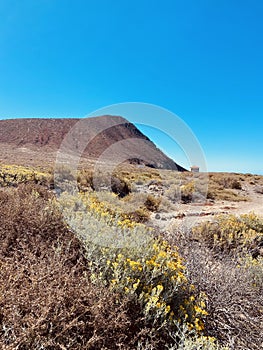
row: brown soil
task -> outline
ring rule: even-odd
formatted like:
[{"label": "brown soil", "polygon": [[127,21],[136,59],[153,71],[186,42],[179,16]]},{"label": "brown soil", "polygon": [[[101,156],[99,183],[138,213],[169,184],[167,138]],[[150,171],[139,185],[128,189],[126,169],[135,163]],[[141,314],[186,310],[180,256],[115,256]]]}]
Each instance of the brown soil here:
[{"label": "brown soil", "polygon": [[185,170],[162,152],[143,134],[132,124],[122,117],[112,116],[101,116],[92,118],[80,119],[22,119],[0,120],[0,160],[4,163],[13,163],[22,165],[41,166],[53,166],[59,149],[66,140],[67,144],[67,152],[78,154],[80,150],[83,159],[93,160],[103,156],[104,161],[115,159],[123,159],[128,160],[133,163],[147,165],[151,167],[163,169]]}]

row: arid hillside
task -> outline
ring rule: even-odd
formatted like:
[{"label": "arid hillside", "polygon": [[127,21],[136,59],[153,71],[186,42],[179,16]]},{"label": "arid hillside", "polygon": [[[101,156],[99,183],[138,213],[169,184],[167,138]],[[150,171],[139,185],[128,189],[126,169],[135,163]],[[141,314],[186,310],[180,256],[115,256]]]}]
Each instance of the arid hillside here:
[{"label": "arid hillside", "polygon": [[154,168],[178,170],[180,171],[185,170],[169,158],[161,151],[143,134],[131,123],[122,117],[110,116],[101,116],[97,117],[84,119],[72,119],[68,118],[62,119],[22,119],[0,120],[0,161],[7,163],[14,163],[22,165],[53,165],[58,150],[60,149],[62,142],[64,142],[64,151],[66,146],[66,152],[77,155],[81,155],[83,159],[95,160],[101,157],[107,161],[115,159],[126,160],[132,163],[147,165]]}]

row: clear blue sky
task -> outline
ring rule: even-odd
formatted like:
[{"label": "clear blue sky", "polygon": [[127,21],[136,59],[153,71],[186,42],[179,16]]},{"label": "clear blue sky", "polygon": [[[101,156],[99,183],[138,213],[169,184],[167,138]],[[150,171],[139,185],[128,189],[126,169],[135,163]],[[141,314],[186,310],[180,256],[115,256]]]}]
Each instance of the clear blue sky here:
[{"label": "clear blue sky", "polygon": [[[134,101],[150,103],[164,107],[180,116],[191,128],[201,144],[206,155],[208,171],[231,171],[263,173],[263,6],[263,1],[225,0],[165,0],[161,1],[143,0],[103,0],[1,0],[0,5],[0,118],[31,117],[82,117],[96,109],[112,104]],[[158,145],[172,155],[171,144],[151,131],[151,136]]]}]

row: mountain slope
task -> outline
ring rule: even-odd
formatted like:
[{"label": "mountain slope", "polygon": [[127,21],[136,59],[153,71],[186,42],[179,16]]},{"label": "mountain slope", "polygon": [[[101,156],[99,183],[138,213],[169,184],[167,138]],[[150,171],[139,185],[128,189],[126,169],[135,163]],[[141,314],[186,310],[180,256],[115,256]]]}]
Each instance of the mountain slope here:
[{"label": "mountain slope", "polygon": [[114,116],[102,116],[93,118],[77,119],[47,119],[41,118],[0,120],[0,159],[4,162],[13,162],[24,165],[29,164],[33,164],[54,163],[56,156],[58,150],[80,156],[80,154],[82,158],[95,160],[99,158],[104,161],[130,161],[131,163],[142,164],[157,168],[170,169],[182,171],[185,169],[178,165],[161,151],[143,134],[131,123],[122,117]]}]

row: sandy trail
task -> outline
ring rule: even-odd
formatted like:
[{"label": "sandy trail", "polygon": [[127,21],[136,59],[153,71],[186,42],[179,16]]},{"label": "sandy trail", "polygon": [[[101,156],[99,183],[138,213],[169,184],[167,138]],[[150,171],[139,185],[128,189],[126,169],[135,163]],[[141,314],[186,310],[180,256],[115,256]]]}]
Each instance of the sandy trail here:
[{"label": "sandy trail", "polygon": [[241,192],[247,197],[247,201],[234,202],[230,201],[221,201],[209,202],[202,204],[191,203],[189,204],[178,204],[175,211],[155,213],[152,214],[150,221],[150,225],[161,231],[170,231],[176,226],[184,226],[190,228],[202,221],[209,220],[213,220],[217,215],[224,214],[232,214],[236,215],[247,214],[251,212],[263,217],[263,194],[256,193],[254,188],[252,186],[248,186]]}]

